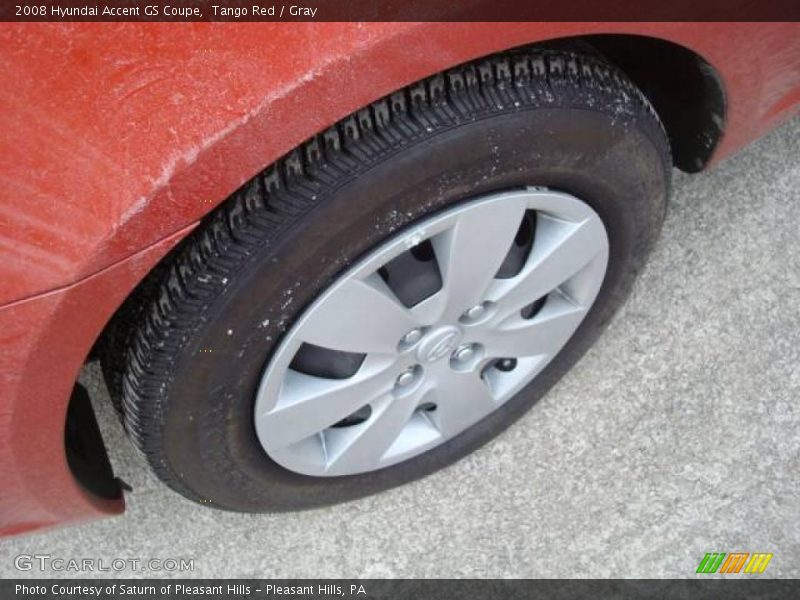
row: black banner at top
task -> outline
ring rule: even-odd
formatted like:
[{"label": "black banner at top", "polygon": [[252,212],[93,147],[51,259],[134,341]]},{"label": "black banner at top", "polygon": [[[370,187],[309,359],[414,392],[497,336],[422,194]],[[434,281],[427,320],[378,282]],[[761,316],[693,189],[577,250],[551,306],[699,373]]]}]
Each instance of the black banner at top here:
[{"label": "black banner at top", "polygon": [[25,22],[109,21],[170,22],[221,21],[233,22],[256,21],[276,22],[285,21],[327,22],[368,21],[615,21],[629,22],[634,21],[800,21],[800,0],[560,0],[342,0],[163,0],[1,0],[0,5],[0,21]]}]

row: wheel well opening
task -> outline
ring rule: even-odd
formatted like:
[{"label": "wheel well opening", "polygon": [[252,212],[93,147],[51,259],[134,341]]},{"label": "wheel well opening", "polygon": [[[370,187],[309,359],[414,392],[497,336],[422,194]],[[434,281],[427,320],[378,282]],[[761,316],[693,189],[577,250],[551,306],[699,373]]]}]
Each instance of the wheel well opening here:
[{"label": "wheel well opening", "polygon": [[[725,95],[722,81],[714,68],[700,55],[678,44],[661,39],[631,34],[592,34],[557,39],[530,44],[498,53],[503,54],[539,47],[568,50],[601,57],[622,70],[641,90],[652,104],[664,124],[671,145],[673,162],[679,169],[689,172],[697,172],[703,169],[712,155],[722,135],[725,121]],[[116,363],[122,359],[121,352],[127,345],[129,325],[141,316],[141,305],[156,293],[158,279],[157,274],[162,274],[171,257],[176,255],[183,243],[172,250],[136,288],[107,324],[90,354],[89,359],[112,354]],[[113,398],[118,398],[121,385],[118,370],[105,368],[108,360],[104,364],[104,373]]]},{"label": "wheel well opening", "polygon": [[649,99],[662,121],[669,136],[675,166],[686,172],[698,172],[706,166],[723,134],[726,110],[725,92],[722,81],[716,70],[700,55],[680,45],[660,39],[634,35],[612,34],[587,35],[575,39],[589,46],[623,71]]},{"label": "wheel well opening", "polygon": [[87,391],[80,383],[76,383],[68,407],[65,425],[64,445],[67,463],[76,480],[87,490],[99,497],[107,499],[117,499],[123,493],[119,482],[114,476],[105,445]]}]

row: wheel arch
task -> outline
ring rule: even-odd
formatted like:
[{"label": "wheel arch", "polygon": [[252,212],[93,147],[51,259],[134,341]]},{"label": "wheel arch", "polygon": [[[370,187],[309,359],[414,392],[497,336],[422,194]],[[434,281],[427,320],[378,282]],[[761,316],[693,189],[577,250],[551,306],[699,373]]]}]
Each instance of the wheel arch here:
[{"label": "wheel arch", "polygon": [[[592,34],[568,36],[537,42],[516,45],[501,52],[513,52],[539,46],[548,46],[598,54],[621,69],[641,88],[663,120],[674,151],[673,159],[676,166],[688,171],[702,170],[709,159],[722,133],[720,112],[725,110],[719,103],[724,96],[719,77],[714,69],[699,55],[680,45],[648,36],[616,34]],[[159,279],[159,265],[165,264],[181,244],[177,245],[149,273],[143,280],[136,282],[122,305],[113,312],[89,355],[96,356],[100,353],[115,353],[112,363],[123,359],[121,353],[127,345],[126,332],[127,324],[139,316],[137,308],[158,292],[155,284]],[[672,84],[676,81],[702,82],[702,93],[692,94],[689,112],[685,110],[687,103],[675,94]],[[117,377],[117,369],[104,369],[113,396],[117,396],[122,382]],[[176,169],[177,184],[167,182],[166,191],[171,194],[183,187],[182,181],[190,179],[185,172]],[[233,129],[230,134],[219,138],[220,147],[233,142],[240,150],[240,142],[234,142],[237,131]],[[339,135],[347,135],[345,123],[356,112],[350,112],[332,126],[340,128]],[[224,200],[205,213],[203,218],[207,220],[217,215]],[[425,77],[463,63],[497,53],[492,52],[464,61],[458,61]],[[671,67],[658,70],[644,68],[664,60]],[[279,159],[260,165],[253,175],[276,163]],[[672,110],[672,103],[680,101],[682,110]],[[213,154],[216,150],[213,143],[206,149]],[[385,97],[395,92],[396,88],[387,90]],[[200,193],[193,181],[192,188],[195,194]],[[294,150],[290,149],[282,158],[286,159]],[[132,212],[130,219],[134,222],[138,215]],[[294,92],[302,95],[303,85]],[[149,205],[142,208],[143,215],[149,209]],[[248,122],[241,122],[242,127],[248,126]]]},{"label": "wheel arch", "polygon": [[[690,172],[702,171],[715,156],[729,120],[726,105],[725,72],[733,69],[731,64],[716,65],[693,48],[703,45],[696,35],[687,36],[679,29],[631,27],[632,31],[619,32],[607,24],[584,25],[576,24],[496,24],[498,35],[475,40],[475,23],[453,24],[451,33],[442,31],[442,23],[394,24],[384,35],[356,36],[351,48],[342,48],[339,53],[321,52],[299,72],[278,78],[265,89],[266,95],[250,99],[243,116],[222,121],[206,128],[203,137],[190,146],[183,142],[156,158],[158,177],[148,176],[134,197],[125,201],[102,239],[92,247],[79,268],[84,277],[127,256],[208,214],[246,181],[317,134],[355,114],[362,107],[431,76],[467,62],[500,53],[540,46],[571,46],[600,54],[620,69],[647,95],[663,122],[670,139],[675,167]],[[420,46],[410,57],[408,47]],[[209,86],[208,93],[221,93]],[[376,63],[387,67],[374,69]]]},{"label": "wheel arch", "polygon": [[[720,73],[696,52],[683,45],[653,36],[623,33],[590,33],[563,36],[516,45],[457,61],[422,77],[418,81],[461,64],[497,54],[544,46],[600,55],[619,68],[642,90],[662,120],[672,147],[674,166],[689,172],[701,171],[709,162],[722,136],[725,119],[725,94]],[[119,329],[119,322],[131,319],[131,306],[154,293],[154,275],[160,272],[157,264],[148,276],[134,284],[124,303],[111,316],[96,342],[89,356],[94,357],[100,352],[117,346],[120,342],[114,328]],[[307,139],[303,138],[283,155],[261,165],[251,177],[286,158]],[[345,124],[348,118],[356,117],[357,110],[344,115],[330,127],[340,127],[340,135],[347,135]],[[211,219],[230,194],[200,216],[206,220]],[[399,90],[407,89],[414,81],[386,90],[380,97],[387,97]],[[234,128],[229,135],[219,137],[220,146],[227,144],[238,133]],[[292,92],[299,96],[315,93],[301,85]],[[190,177],[176,170],[177,188]],[[175,247],[158,264],[162,264],[179,248]],[[322,128],[310,135],[320,135],[327,128]],[[167,191],[173,196],[174,190],[168,182]],[[242,151],[241,142],[236,142],[236,151]],[[685,90],[691,85],[698,85],[696,90]],[[207,150],[214,153],[214,145],[210,144]],[[239,176],[240,183],[250,181]],[[302,99],[292,102],[302,106]],[[240,124],[244,128],[249,124],[245,121]],[[686,85],[676,87],[680,81]],[[149,203],[141,212],[150,208]],[[655,64],[662,68],[651,68]]]}]

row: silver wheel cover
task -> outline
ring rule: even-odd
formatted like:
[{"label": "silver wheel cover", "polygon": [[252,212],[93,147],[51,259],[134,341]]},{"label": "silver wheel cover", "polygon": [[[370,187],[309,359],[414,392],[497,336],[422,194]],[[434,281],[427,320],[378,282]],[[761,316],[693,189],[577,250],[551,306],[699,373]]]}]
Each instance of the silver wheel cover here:
[{"label": "silver wheel cover", "polygon": [[[311,476],[351,475],[380,469],[428,451],[474,425],[516,394],[548,364],[572,336],[596,298],[604,278],[608,260],[608,238],[602,221],[586,203],[568,194],[536,188],[492,194],[463,204],[420,222],[374,250],[342,276],[308,308],[285,335],[262,376],[255,403],[255,426],[258,437],[269,457],[288,470]],[[442,289],[409,309],[405,307],[377,272],[389,261],[426,240],[431,243],[442,276]],[[289,367],[304,342],[329,349],[366,355],[355,374],[343,380],[306,375]],[[508,279],[495,279],[527,212],[537,211],[533,244],[520,272]],[[345,427],[332,426],[367,406],[370,414],[363,422]],[[545,302],[532,318],[524,318],[523,309],[543,297]]]}]

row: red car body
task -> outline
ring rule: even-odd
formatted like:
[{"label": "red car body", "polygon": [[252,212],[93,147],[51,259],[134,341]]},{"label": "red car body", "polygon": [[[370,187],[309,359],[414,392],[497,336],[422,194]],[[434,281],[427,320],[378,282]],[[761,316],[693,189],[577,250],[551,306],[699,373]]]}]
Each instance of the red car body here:
[{"label": "red car body", "polygon": [[752,24],[634,23],[393,23],[101,24],[6,24],[0,31],[0,179],[0,520],[0,534],[11,534],[123,512],[123,496],[107,499],[94,495],[78,482],[66,461],[64,436],[67,407],[81,366],[115,311],[153,266],[209,212],[249,178],[307,138],[367,104],[410,83],[460,63],[503,50],[542,41],[595,34],[620,34],[665,40],[696,53],[712,68],[724,92],[724,115],[714,117],[723,130],[710,162],[726,157],[795,112],[800,101],[800,25],[793,23]]}]

